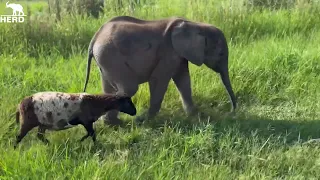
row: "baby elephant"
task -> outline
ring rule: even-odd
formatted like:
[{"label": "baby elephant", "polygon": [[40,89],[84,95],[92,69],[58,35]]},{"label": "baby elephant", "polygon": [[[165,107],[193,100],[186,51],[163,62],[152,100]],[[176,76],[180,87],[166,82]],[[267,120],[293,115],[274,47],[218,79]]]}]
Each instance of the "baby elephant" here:
[{"label": "baby elephant", "polygon": [[83,136],[80,141],[82,141],[91,135],[93,141],[96,142],[96,136],[93,127],[93,123],[101,116],[110,110],[117,110],[132,116],[136,115],[136,108],[131,99],[131,98],[124,95],[106,94],[93,95],[85,93],[74,93],[52,92],[39,92],[25,98],[19,103],[16,114],[16,122],[20,124],[20,133],[17,135],[16,140],[15,148],[29,131],[35,127],[39,126],[37,136],[39,139],[45,143],[49,143],[49,141],[44,137],[45,129],[56,131],[70,128],[80,124],[84,126],[87,131],[87,135]]}]

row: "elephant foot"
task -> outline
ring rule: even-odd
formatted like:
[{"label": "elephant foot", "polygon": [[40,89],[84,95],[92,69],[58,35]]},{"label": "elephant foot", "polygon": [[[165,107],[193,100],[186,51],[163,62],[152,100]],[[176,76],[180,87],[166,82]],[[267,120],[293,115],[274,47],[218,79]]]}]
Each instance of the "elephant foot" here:
[{"label": "elephant foot", "polygon": [[144,122],[147,120],[147,116],[143,114],[144,115],[141,115],[135,118],[135,123],[138,125],[144,124],[142,123]]},{"label": "elephant foot", "polygon": [[200,112],[198,108],[194,106],[190,106],[188,107],[184,107],[184,109],[186,113],[187,116],[190,117],[194,116],[199,114]]},{"label": "elephant foot", "polygon": [[226,116],[232,119],[235,119],[237,114],[236,113],[235,111],[231,111],[231,112],[226,113]]},{"label": "elephant foot", "polygon": [[195,108],[190,108],[186,110],[186,112],[187,116],[193,116],[199,113],[199,110]]},{"label": "elephant foot", "polygon": [[120,127],[124,126],[124,122],[120,119],[118,118],[114,118],[110,119],[106,117],[104,117],[104,124],[107,125],[111,126],[112,127]]},{"label": "elephant foot", "polygon": [[191,120],[194,121],[201,121],[207,118],[208,118],[209,115],[204,112],[200,110],[198,109],[200,108],[194,107],[191,110],[190,108],[188,112],[187,110],[187,118],[193,119]]},{"label": "elephant foot", "polygon": [[143,113],[137,117],[135,119],[136,124],[139,125],[143,124],[144,122],[151,119],[155,117],[156,113],[153,113],[145,112]]}]

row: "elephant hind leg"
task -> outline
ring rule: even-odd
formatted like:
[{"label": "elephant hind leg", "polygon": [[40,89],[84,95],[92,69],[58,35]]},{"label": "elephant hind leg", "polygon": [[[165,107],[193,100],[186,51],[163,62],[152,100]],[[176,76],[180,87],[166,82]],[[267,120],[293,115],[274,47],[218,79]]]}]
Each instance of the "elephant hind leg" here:
[{"label": "elephant hind leg", "polygon": [[[111,110],[107,112],[105,117],[104,118],[104,122],[105,124],[114,125],[118,125],[122,123],[120,119],[118,117],[118,113],[120,113],[116,110]],[[102,79],[102,84],[104,93],[108,93],[115,94],[117,92],[116,87],[112,86],[112,85],[108,80],[104,79]]]},{"label": "elephant hind leg", "polygon": [[[105,93],[111,93],[113,94],[118,92],[127,94],[128,96],[132,97],[138,90],[138,84],[131,82],[128,79],[128,82],[118,83],[111,84],[111,82],[107,80],[102,80],[103,89]],[[117,110],[111,110],[106,113],[106,117],[104,120],[105,124],[116,125],[122,125],[123,123],[118,117],[119,111]]]}]

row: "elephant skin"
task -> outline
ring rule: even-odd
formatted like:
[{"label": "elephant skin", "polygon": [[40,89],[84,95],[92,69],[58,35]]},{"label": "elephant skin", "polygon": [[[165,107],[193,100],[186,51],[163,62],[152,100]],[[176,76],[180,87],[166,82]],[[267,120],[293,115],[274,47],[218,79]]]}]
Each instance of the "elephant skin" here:
[{"label": "elephant skin", "polygon": [[[113,18],[101,26],[91,40],[88,50],[88,60],[85,84],[83,91],[85,92],[89,78],[91,61],[93,57],[98,65],[100,72],[103,90],[106,93],[114,93],[121,92],[131,96],[135,95],[140,84],[148,82],[150,94],[149,109],[136,118],[136,121],[141,122],[147,117],[152,119],[159,111],[170,80],[172,79],[180,95],[184,111],[190,115],[197,111],[193,103],[188,62],[200,66],[204,64],[209,68],[220,75],[223,84],[229,96],[232,107],[231,111],[234,112],[236,108],[236,99],[230,82],[228,68],[228,46],[223,32],[219,29],[209,24],[194,22],[178,17],[174,17],[156,20],[142,20],[128,16],[119,16]],[[117,124],[122,122],[118,117],[118,111],[107,112],[105,122],[109,120],[111,124]]]}]

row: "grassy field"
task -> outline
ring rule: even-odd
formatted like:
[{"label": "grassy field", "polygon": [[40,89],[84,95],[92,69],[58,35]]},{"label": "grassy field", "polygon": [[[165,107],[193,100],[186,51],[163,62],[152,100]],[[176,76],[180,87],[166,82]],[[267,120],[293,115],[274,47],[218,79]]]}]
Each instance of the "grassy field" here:
[{"label": "grassy field", "polygon": [[[0,179],[163,179],[320,179],[320,144],[304,144],[307,140],[320,137],[320,8],[319,1],[296,1],[291,6],[278,9],[262,8],[242,5],[248,0],[237,1],[221,0],[197,0],[193,1],[177,0],[153,0],[138,6],[133,10],[126,6],[120,11],[109,9],[99,18],[63,15],[61,22],[55,22],[55,15],[48,15],[45,2],[21,2],[31,8],[25,23],[20,24],[0,24]],[[230,76],[238,100],[239,110],[234,120],[224,115],[231,109],[228,97],[217,74],[204,67],[191,66],[192,85],[194,101],[207,116],[199,118],[186,118],[181,105],[178,92],[171,82],[165,97],[160,113],[155,120],[138,127],[133,122],[133,117],[120,115],[128,124],[127,128],[114,129],[105,125],[99,120],[95,125],[99,144],[95,147],[90,138],[82,143],[77,142],[86,132],[82,126],[59,132],[47,132],[46,136],[52,144],[46,146],[36,138],[36,129],[30,132],[15,151],[12,146],[19,128],[12,115],[15,111],[16,105],[23,97],[39,91],[53,91],[76,92],[82,91],[85,75],[87,47],[95,31],[106,21],[117,15],[130,15],[146,19],[155,19],[173,16],[182,16],[195,21],[203,21],[217,26],[225,32],[230,48]],[[148,107],[149,94],[147,84],[142,84],[133,99],[138,108],[138,114]],[[102,92],[97,64],[93,63],[87,92],[92,93]],[[0,1],[0,14],[7,14],[12,12],[5,8],[5,1]]]}]

